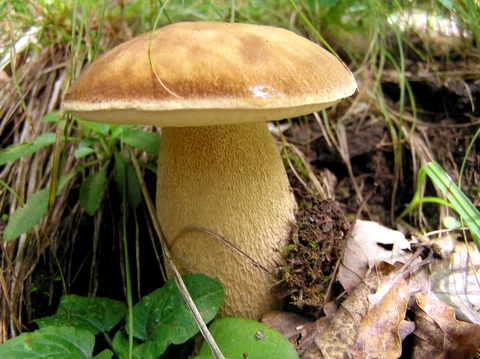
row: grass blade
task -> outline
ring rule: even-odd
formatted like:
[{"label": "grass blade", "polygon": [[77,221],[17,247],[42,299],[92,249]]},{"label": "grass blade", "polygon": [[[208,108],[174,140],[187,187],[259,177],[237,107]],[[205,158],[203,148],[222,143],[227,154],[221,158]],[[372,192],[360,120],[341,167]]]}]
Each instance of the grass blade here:
[{"label": "grass blade", "polygon": [[431,178],[432,182],[439,188],[453,206],[454,209],[465,222],[470,229],[473,238],[478,249],[480,249],[480,213],[476,208],[460,189],[456,185],[440,165],[436,162],[430,162],[424,167],[427,175]]}]

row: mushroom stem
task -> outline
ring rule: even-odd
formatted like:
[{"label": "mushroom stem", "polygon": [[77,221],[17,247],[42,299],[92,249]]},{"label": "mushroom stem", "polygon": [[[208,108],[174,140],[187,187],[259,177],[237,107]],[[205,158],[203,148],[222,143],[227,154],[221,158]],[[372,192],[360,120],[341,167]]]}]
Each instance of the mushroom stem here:
[{"label": "mushroom stem", "polygon": [[173,127],[163,128],[159,158],[157,191],[157,214],[174,260],[182,273],[202,273],[217,278],[225,286],[226,298],[222,310],[223,315],[233,315],[258,319],[263,312],[278,308],[279,302],[269,294],[268,288],[272,282],[272,276],[253,264],[250,260],[222,242],[215,236],[204,231],[182,231],[186,228],[199,228],[217,234],[241,250],[271,273],[276,264],[281,262],[280,248],[286,245],[290,237],[296,206],[278,149],[265,123],[254,123],[198,127]]}]

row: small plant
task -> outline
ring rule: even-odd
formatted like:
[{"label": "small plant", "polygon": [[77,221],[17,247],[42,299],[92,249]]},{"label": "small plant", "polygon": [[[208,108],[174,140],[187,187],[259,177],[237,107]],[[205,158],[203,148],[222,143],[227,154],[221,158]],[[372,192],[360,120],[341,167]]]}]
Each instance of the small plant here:
[{"label": "small plant", "polygon": [[[90,172],[81,183],[79,201],[86,213],[93,215],[99,206],[101,197],[104,191],[110,162],[114,161],[113,172],[113,177],[120,193],[126,192],[128,204],[135,209],[141,200],[140,186],[132,165],[127,162],[121,150],[123,145],[128,145],[151,154],[157,154],[159,146],[159,137],[153,133],[145,131],[136,126],[119,126],[83,122],[78,122],[81,139],[67,138],[66,141],[78,141],[78,147],[74,154],[76,159],[86,159],[84,164],[62,177],[57,185],[57,196],[65,185],[78,174],[84,171]],[[4,241],[9,241],[25,233],[35,226],[47,212],[51,186],[47,186],[29,197],[26,203],[11,215],[4,232]],[[32,142],[12,145],[0,152],[0,165],[17,160],[55,143],[55,134],[47,131]],[[44,121],[49,121],[59,115],[51,114],[45,117]],[[145,167],[155,170],[150,164],[144,163]]]},{"label": "small plant", "polygon": [[[469,229],[477,247],[480,251],[480,213],[459,188],[455,184],[452,180],[439,164],[435,162],[431,162],[419,169],[417,180],[417,187],[414,197],[410,203],[400,215],[397,220],[399,220],[412,212],[414,208],[424,203],[434,203],[449,207],[456,211]],[[421,192],[422,186],[426,179],[427,175],[435,185],[443,194],[448,201],[435,197],[422,197]]]},{"label": "small plant", "polygon": [[[121,359],[129,358],[129,326],[125,325],[126,334],[122,328],[112,335],[112,331],[123,319],[127,323],[131,320],[127,313],[127,305],[122,302],[100,297],[83,297],[75,295],[64,295],[54,316],[33,320],[40,328],[32,333],[25,333],[4,343],[0,348],[0,357],[6,359],[27,358],[91,358],[102,359],[115,357]],[[169,279],[163,288],[158,289],[146,296],[133,307],[133,352],[131,358],[146,359],[154,359],[162,355],[170,344],[182,344],[199,332],[196,324],[174,281]],[[256,321],[231,317],[216,320],[211,328],[211,332],[227,357],[240,357],[248,352],[248,358],[297,358],[297,354],[289,342],[277,332]],[[224,298],[224,291],[220,282],[201,274],[184,276],[184,281],[205,322],[211,321],[215,317]],[[110,347],[93,356],[96,335],[102,335]],[[201,348],[198,358],[214,358],[206,344]],[[262,332],[261,339],[254,334]]]},{"label": "small plant", "polygon": [[[18,358],[22,357],[37,358],[74,358],[92,358],[96,334],[102,334],[113,350],[105,349],[94,358],[111,358],[114,352],[118,358],[127,358],[129,345],[121,330],[117,331],[112,338],[111,330],[119,324],[123,318],[128,323],[127,308],[125,303],[106,298],[87,298],[74,295],[62,296],[56,315],[34,321],[41,328],[32,333],[25,333],[8,341],[0,347],[0,358]],[[133,309],[134,346],[133,358],[156,358],[162,354],[171,343],[183,343],[197,333],[198,329],[174,281],[170,280],[161,288],[144,297]],[[205,321],[210,321],[216,314],[224,298],[223,288],[219,282],[203,275],[185,276],[184,280]],[[125,325],[127,332],[129,327]]]}]

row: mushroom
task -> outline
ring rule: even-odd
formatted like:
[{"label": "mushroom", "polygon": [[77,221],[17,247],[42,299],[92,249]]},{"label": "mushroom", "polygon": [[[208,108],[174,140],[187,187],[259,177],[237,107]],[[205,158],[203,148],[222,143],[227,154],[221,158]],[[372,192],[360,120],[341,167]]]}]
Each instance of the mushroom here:
[{"label": "mushroom", "polygon": [[289,31],[275,27],[233,23],[199,22],[182,22],[162,27],[154,32],[141,35],[118,46],[94,62],[69,89],[63,102],[63,109],[83,120],[121,124],[153,125],[162,127],[161,144],[158,162],[157,215],[175,262],[183,274],[200,272],[219,279],[225,287],[226,298],[222,310],[224,315],[233,315],[257,319],[264,312],[277,308],[280,304],[269,292],[273,270],[282,260],[279,250],[287,244],[291,235],[296,205],[279,151],[265,122],[301,116],[326,108],[356,92],[356,83],[352,74],[342,62],[316,44]]}]

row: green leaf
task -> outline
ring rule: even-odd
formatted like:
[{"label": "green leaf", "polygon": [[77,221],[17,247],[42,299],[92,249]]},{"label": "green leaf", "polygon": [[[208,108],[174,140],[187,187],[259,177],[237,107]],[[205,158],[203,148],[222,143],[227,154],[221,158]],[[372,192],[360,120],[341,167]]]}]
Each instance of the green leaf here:
[{"label": "green leaf", "polygon": [[[117,331],[113,339],[112,343],[113,349],[114,347],[115,354],[118,359],[128,359],[129,355],[129,344],[128,339],[123,337],[121,331]],[[138,343],[134,341],[133,346],[134,350],[139,345]],[[136,356],[133,357],[136,358]]]},{"label": "green leaf", "polygon": [[129,204],[132,209],[136,209],[140,202],[142,198],[141,187],[133,165],[126,163],[127,185],[127,200]]},{"label": "green leaf", "polygon": [[97,142],[98,142],[98,139],[87,137],[80,141],[78,145],[78,149],[75,151],[74,156],[77,160],[78,159],[88,156],[90,154],[98,151],[90,147]]},{"label": "green leaf", "polygon": [[126,190],[126,195],[128,203],[131,208],[135,209],[140,202],[142,197],[140,184],[135,171],[134,167],[130,164],[126,163],[124,157],[120,153],[116,152],[114,155],[115,160],[114,171],[113,176],[118,189],[122,197]]},{"label": "green leaf", "polygon": [[156,134],[142,130],[137,129],[135,130],[125,131],[122,138],[121,138],[124,143],[128,145],[139,149],[151,154],[157,155],[159,151],[160,139]]},{"label": "green leaf", "polygon": [[84,297],[76,295],[65,295],[60,298],[60,303],[55,314],[49,317],[33,320],[41,328],[52,326],[71,326],[81,329],[86,330],[95,335],[99,333],[109,333],[127,314],[127,308],[125,303],[107,298],[99,297]]},{"label": "green leaf", "polygon": [[101,123],[91,122],[87,121],[83,121],[83,122],[87,127],[96,132],[101,134],[105,134],[110,130],[111,126],[112,125]]},{"label": "green leaf", "polygon": [[[95,339],[94,335],[88,331],[71,327],[48,327],[29,333],[24,333],[19,336],[9,340],[0,346],[0,357],[3,359],[41,359],[45,358],[54,359],[75,359],[92,358]],[[107,358],[103,355],[102,358]]]},{"label": "green leaf", "polygon": [[97,152],[95,149],[87,147],[83,147],[85,148],[79,148],[75,151],[74,156],[76,159],[80,159],[85,157],[93,153]]},{"label": "green leaf", "polygon": [[87,177],[82,183],[80,189],[80,203],[82,207],[89,215],[93,215],[98,207],[103,192],[106,179],[106,163],[99,171],[92,174]]},{"label": "green leaf", "polygon": [[132,125],[117,125],[117,127],[111,131],[111,137],[117,139],[125,132],[129,131],[134,128],[138,128],[138,126]]},{"label": "green leaf", "polygon": [[8,242],[31,229],[47,212],[47,203],[49,192],[49,186],[35,193],[29,197],[27,203],[22,208],[18,208],[12,215],[6,226],[4,234],[4,240]]},{"label": "green leaf", "polygon": [[480,213],[461,190],[456,185],[440,165],[436,162],[429,162],[426,166],[422,167],[435,185],[441,190],[456,211],[465,222],[469,228],[478,250],[480,250]]},{"label": "green leaf", "polygon": [[[192,337],[198,332],[198,328],[173,279],[169,279],[163,287],[146,296],[138,303],[133,308],[134,313],[133,317],[134,337],[144,342],[134,347],[134,358],[144,359],[158,358],[170,344],[180,344]],[[202,315],[203,319],[207,322],[214,318],[224,298],[224,291],[221,283],[216,280],[200,274],[183,276],[183,278],[191,296]],[[125,343],[126,339],[121,336],[116,336],[117,343],[114,347],[115,352],[124,350],[129,345]]]},{"label": "green leaf", "polygon": [[98,142],[98,139],[90,137],[88,137],[83,139],[79,142],[78,146],[79,150],[81,148],[91,147],[94,144]]},{"label": "green leaf", "polygon": [[107,349],[106,349],[97,355],[92,358],[94,359],[111,359],[113,356],[113,352]]},{"label": "green leaf", "polygon": [[[50,188],[49,186],[40,190],[29,197],[27,203],[22,207],[17,209],[11,216],[6,226],[3,239],[7,242],[25,233],[36,225],[42,217],[46,215],[48,207],[48,199]],[[70,181],[77,172],[76,171],[72,171],[61,179],[57,190],[57,194],[61,191],[66,184]]]},{"label": "green leaf", "polygon": [[114,160],[115,158],[113,173],[114,180],[118,190],[122,196],[123,196],[126,191],[126,177],[125,162],[124,158],[120,153],[116,152],[114,154]]},{"label": "green leaf", "polygon": [[[299,357],[292,345],[277,331],[269,328],[264,324],[252,320],[233,317],[229,317],[215,320],[210,327],[210,331],[225,358],[272,359],[282,358],[283,359],[294,359]],[[210,359],[214,358],[207,343],[204,342],[196,359]]]},{"label": "green leaf", "polygon": [[44,123],[53,122],[58,122],[59,120],[59,110],[55,110],[50,113],[44,116],[41,120],[41,122],[46,122]]},{"label": "green leaf", "polygon": [[27,203],[22,208],[18,208],[11,216],[4,233],[4,240],[8,242],[13,239],[33,228],[47,212],[47,204],[49,192],[49,186],[35,193],[29,197]]},{"label": "green leaf", "polygon": [[17,160],[25,156],[32,154],[45,147],[51,145],[55,142],[55,133],[46,133],[39,136],[32,142],[14,145],[10,146],[6,149],[0,152],[0,166],[1,166],[9,162]]},{"label": "green leaf", "polygon": [[451,11],[453,10],[453,4],[451,0],[439,0],[440,3],[446,8]]},{"label": "green leaf", "polygon": [[[414,207],[422,203],[435,203],[450,207],[456,211],[469,228],[477,248],[480,250],[480,213],[461,190],[457,186],[443,169],[437,162],[431,162],[426,165],[421,167],[418,172],[417,181],[417,189],[411,202],[397,218],[398,221],[412,211]],[[425,197],[421,198],[421,187],[425,180],[427,175],[434,184],[447,198],[448,202],[436,197]]]},{"label": "green leaf", "polygon": [[458,229],[462,227],[462,223],[456,218],[451,216],[445,216],[447,217],[443,218],[443,225],[448,229]]}]

